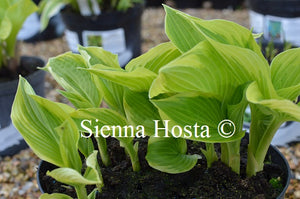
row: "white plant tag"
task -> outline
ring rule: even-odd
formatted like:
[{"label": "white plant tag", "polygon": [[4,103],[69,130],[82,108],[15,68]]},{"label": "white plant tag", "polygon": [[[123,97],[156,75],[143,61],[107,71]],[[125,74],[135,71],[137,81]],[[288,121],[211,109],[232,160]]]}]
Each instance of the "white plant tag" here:
[{"label": "white plant tag", "polygon": [[284,23],[284,25],[283,29],[286,30],[285,33],[286,40],[287,40],[293,44],[299,47],[300,45],[300,17],[291,19],[286,20],[285,18],[283,25]]},{"label": "white plant tag", "polygon": [[249,11],[250,21],[250,25],[254,32],[257,33],[264,33],[263,35],[265,39],[270,40],[282,42],[285,41],[289,42],[296,46],[300,46],[300,39],[299,35],[300,29],[300,17],[292,18],[287,18],[275,16],[268,15],[264,15],[253,11]]},{"label": "white plant tag", "polygon": [[264,34],[264,37],[269,40],[277,41],[282,42],[284,41],[284,33],[282,21],[280,17],[276,17],[267,15],[268,16],[265,16]]},{"label": "white plant tag", "polygon": [[77,1],[81,15],[84,16],[91,16],[92,14],[92,12],[91,11],[88,3],[87,0],[77,0]]},{"label": "white plant tag", "polygon": [[124,66],[131,60],[133,56],[133,52],[131,50],[127,49],[127,50],[122,53],[121,52],[118,56],[118,59],[120,66]]},{"label": "white plant tag", "polygon": [[69,47],[72,52],[78,52],[78,49],[77,48],[79,43],[79,39],[77,33],[69,30],[67,28],[65,31],[65,36]]},{"label": "white plant tag", "polygon": [[82,35],[83,39],[83,45],[86,46],[97,46],[104,47],[102,48],[113,53],[121,53],[125,51],[126,49],[125,33],[123,28],[118,28],[118,29],[103,31],[91,31],[87,30],[83,31]]},{"label": "white plant tag", "polygon": [[79,6],[80,12],[82,16],[90,16],[94,14],[94,15],[98,15],[101,14],[101,10],[100,10],[98,2],[95,0],[91,0],[91,8],[88,1],[89,0],[77,0]]},{"label": "white plant tag", "polygon": [[95,15],[100,15],[101,13],[101,12],[98,2],[95,0],[91,0],[92,4],[92,8]]},{"label": "white plant tag", "polygon": [[257,33],[261,33],[264,32],[264,15],[261,14],[253,11],[251,9],[249,12],[250,24],[250,28],[253,28],[253,32]]},{"label": "white plant tag", "polygon": [[20,40],[24,40],[28,39],[32,37],[36,34],[39,33],[40,25],[40,21],[37,13],[33,13],[26,19],[23,25],[21,30],[19,32],[17,36],[17,39]]}]

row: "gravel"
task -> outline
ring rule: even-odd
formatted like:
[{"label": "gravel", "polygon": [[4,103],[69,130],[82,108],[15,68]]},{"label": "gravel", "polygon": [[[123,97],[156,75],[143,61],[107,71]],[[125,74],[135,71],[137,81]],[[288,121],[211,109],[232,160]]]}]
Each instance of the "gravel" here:
[{"label": "gravel", "polygon": [[[36,179],[36,172],[40,160],[29,148],[11,157],[0,157],[0,199],[17,199],[21,198],[28,199],[33,199],[38,198],[40,194]],[[160,43],[168,40],[164,32],[164,12],[162,8],[150,8],[145,10],[143,15],[142,34],[143,42],[142,47],[142,51],[145,52],[156,45]],[[46,60],[51,57],[58,55],[69,50],[67,46],[65,38],[54,39],[56,40],[40,42],[33,44],[21,43],[21,53],[24,55],[30,55],[39,56]],[[300,198],[300,143],[294,143],[286,147],[281,147],[280,151],[284,154],[288,161],[293,173],[293,177],[290,185],[286,193],[285,198]],[[212,19],[216,18],[232,20],[244,26],[249,28],[248,10],[239,10],[235,11],[229,10],[195,9],[185,9],[184,11],[194,16],[200,17],[204,19]],[[60,88],[53,79],[53,78],[48,75],[46,77],[46,97],[52,100],[68,103],[65,99],[58,95],[55,89]]]}]

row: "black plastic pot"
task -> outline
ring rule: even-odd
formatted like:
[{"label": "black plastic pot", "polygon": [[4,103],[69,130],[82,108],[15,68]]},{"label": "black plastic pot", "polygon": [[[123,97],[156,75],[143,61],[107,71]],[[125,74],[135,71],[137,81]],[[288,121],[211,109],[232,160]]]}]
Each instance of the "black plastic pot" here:
[{"label": "black plastic pot", "polygon": [[215,9],[225,9],[229,8],[232,9],[236,9],[242,6],[244,2],[244,0],[222,0],[224,1],[216,0],[212,0],[212,7]]},{"label": "black plastic pot", "polygon": [[[273,163],[278,165],[283,172],[284,170],[283,180],[284,184],[283,185],[284,187],[277,199],[284,199],[284,196],[287,189],[289,185],[291,176],[289,164],[281,152],[275,147],[271,145],[268,150],[267,157],[269,157]],[[43,182],[43,178],[45,177],[47,171],[49,171],[53,170],[58,167],[54,165],[45,161],[41,161],[38,168],[37,175],[37,182],[41,192],[44,193],[48,193]],[[247,134],[246,137],[248,137]]]},{"label": "black plastic pot", "polygon": [[202,7],[203,0],[175,0],[176,6],[178,8],[197,8]]},{"label": "black plastic pot", "polygon": [[165,1],[166,0],[146,0],[146,7],[161,7],[162,5]]},{"label": "black plastic pot", "polygon": [[[10,117],[12,104],[16,93],[18,84],[18,80],[11,80],[13,81],[1,82],[0,85],[0,108],[1,112],[0,117],[0,135],[3,142],[4,137],[4,133],[7,140],[9,136],[6,134],[10,134],[13,131],[17,130],[12,126]],[[35,57],[25,57],[25,56],[21,58],[21,67],[29,71],[36,71],[26,77],[25,77],[32,86],[36,93],[41,96],[44,96],[44,83],[45,71],[40,70],[36,70],[36,67],[40,67],[44,66],[44,61],[39,58]],[[18,151],[17,147],[12,147],[5,150],[0,150],[0,156],[12,155]],[[22,149],[25,146],[23,142],[20,144]]]},{"label": "black plastic pot", "polygon": [[103,13],[97,16],[82,16],[74,12],[68,7],[62,10],[61,13],[62,19],[66,26],[66,38],[70,48],[73,52],[77,52],[77,45],[79,44],[85,46],[102,46],[106,50],[110,51],[113,53],[117,53],[119,57],[120,65],[123,66],[131,59],[140,55],[141,53],[141,18],[144,6],[144,4],[136,4],[134,7],[129,9],[125,12],[115,11],[113,12]]},{"label": "black plastic pot", "polygon": [[43,179],[46,175],[47,171],[51,171],[57,168],[58,168],[58,167],[48,162],[41,160],[39,165],[38,168],[36,176],[37,174],[37,183],[39,188],[42,194],[43,193],[48,193],[48,191],[47,191],[43,182]]},{"label": "black plastic pot", "polygon": [[279,196],[277,196],[277,199],[284,199],[285,193],[290,183],[291,175],[291,173],[289,165],[286,159],[283,155],[276,147],[272,146],[268,149],[267,157],[268,156],[270,156],[272,163],[278,164],[280,168],[284,171],[285,171],[284,173],[283,180],[284,184],[284,188],[282,192],[281,192]]},{"label": "black plastic pot", "polygon": [[261,13],[265,15],[271,15],[275,16],[291,18],[300,16],[300,1],[298,0],[249,0],[249,5],[250,9],[256,12]]},{"label": "black plastic pot", "polygon": [[248,0],[250,10],[250,19],[251,25],[254,29],[254,32],[264,32],[264,38],[269,41],[271,40],[278,43],[280,42],[282,43],[285,41],[291,42],[294,46],[300,46],[300,40],[298,36],[300,29],[300,19],[299,21],[300,13],[300,0]]}]

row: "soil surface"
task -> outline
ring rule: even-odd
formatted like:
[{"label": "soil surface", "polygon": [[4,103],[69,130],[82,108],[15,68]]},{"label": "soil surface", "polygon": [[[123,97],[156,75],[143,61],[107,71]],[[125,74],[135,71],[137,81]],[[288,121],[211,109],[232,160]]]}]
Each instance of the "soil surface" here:
[{"label": "soil surface", "polygon": [[[281,191],[282,187],[273,188],[269,181],[273,178],[278,178],[283,179],[282,172],[279,166],[271,164],[266,164],[263,172],[258,173],[255,177],[249,178],[245,178],[245,168],[242,167],[241,176],[231,171],[232,170],[220,161],[214,163],[211,168],[207,169],[205,158],[199,160],[196,166],[188,172],[177,174],[169,174],[161,172],[151,168],[147,163],[145,159],[147,140],[139,140],[140,144],[139,155],[142,168],[140,172],[133,172],[131,166],[130,159],[124,154],[124,149],[120,147],[117,140],[110,139],[108,143],[109,152],[112,162],[112,167],[102,167],[102,173],[104,181],[104,186],[102,192],[98,194],[97,198],[102,199],[109,199],[113,198],[124,199],[155,199],[170,198],[179,199],[202,198],[276,198]],[[63,185],[50,177],[44,175],[42,185],[47,193],[52,193],[57,192],[64,193],[76,198],[74,190],[68,186]],[[189,154],[201,154],[200,148],[205,147],[204,143],[188,141]],[[241,149],[242,155],[241,163],[245,167],[247,140],[244,139]],[[41,176],[45,172],[40,172]]]}]

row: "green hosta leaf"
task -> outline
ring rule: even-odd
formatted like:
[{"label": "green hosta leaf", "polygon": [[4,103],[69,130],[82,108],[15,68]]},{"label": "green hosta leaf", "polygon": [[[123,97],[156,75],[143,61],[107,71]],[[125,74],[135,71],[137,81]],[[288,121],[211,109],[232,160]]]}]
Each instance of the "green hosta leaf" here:
[{"label": "green hosta leaf", "polygon": [[96,188],[88,195],[88,199],[95,199],[96,197],[96,196],[98,189]]},{"label": "green hosta leaf", "polygon": [[91,66],[99,64],[107,66],[114,68],[120,68],[117,55],[103,49],[104,48],[96,47],[85,47],[79,46],[78,49],[81,55],[90,65]]},{"label": "green hosta leaf", "polygon": [[[106,138],[112,135],[112,131],[111,126],[116,125],[122,125],[124,121],[123,120],[119,120],[118,116],[122,117],[116,112],[112,110],[108,109],[92,108],[94,109],[81,109],[75,112],[71,115],[78,127],[81,131],[81,136],[82,140],[87,140],[85,141],[81,141],[82,143],[89,142],[90,144],[90,148],[87,148],[87,146],[83,146],[82,150],[86,152],[83,154],[90,154],[91,150],[93,150],[93,143],[89,140],[93,139],[92,134],[96,140],[100,155],[102,161],[105,166],[110,165],[110,160],[107,151],[107,147]],[[116,131],[119,137],[119,129],[116,129],[115,133]]]},{"label": "green hosta leaf", "polygon": [[50,72],[55,79],[66,91],[61,91],[61,93],[69,99],[73,103],[75,107],[80,108],[84,108],[99,107],[102,99],[102,94],[99,89],[100,85],[98,78],[97,78],[86,71],[80,69],[86,69],[88,68],[87,64],[83,58],[79,55],[68,52],[64,54],[54,58],[50,59],[47,65],[44,69]]},{"label": "green hosta leaf", "polygon": [[150,137],[148,144],[148,150],[146,158],[150,166],[161,171],[169,173],[180,173],[188,171],[192,169],[196,164],[198,159],[201,159],[201,156],[197,155],[186,155],[187,149],[186,141],[182,139],[168,138],[160,138]]},{"label": "green hosta leaf", "polygon": [[[90,108],[86,109],[80,109],[72,113],[71,116],[74,120],[81,131],[87,131],[89,130],[83,128],[83,126],[85,126],[92,130],[94,132],[96,131],[95,126],[99,126],[99,131],[101,127],[105,125],[112,126],[116,125],[125,126],[127,123],[125,118],[115,111],[105,108]],[[89,122],[85,121],[83,120],[89,120]],[[111,131],[106,131],[109,132]]]},{"label": "green hosta leaf", "polygon": [[56,193],[51,194],[45,193],[41,195],[39,199],[71,199],[73,198],[69,196],[64,194]]},{"label": "green hosta leaf", "polygon": [[54,102],[48,100],[40,97],[36,96],[33,90],[29,84],[24,78],[20,77],[19,84],[15,99],[12,108],[12,112],[11,117],[14,125],[22,135],[25,140],[37,155],[42,159],[47,161],[60,167],[64,167],[65,166],[63,158],[61,154],[60,147],[60,135],[54,129],[59,126],[69,117],[69,113],[73,111],[73,109],[67,105]]},{"label": "green hosta leaf", "polygon": [[120,0],[117,5],[116,8],[118,11],[125,11],[130,7],[132,6],[132,2],[128,0]]},{"label": "green hosta leaf", "polygon": [[[57,109],[64,112],[61,113],[58,113],[58,115],[63,115],[63,118],[68,118],[69,114],[75,111],[75,109],[65,104],[51,101],[45,98],[43,98],[34,94],[30,94],[30,97],[34,99],[40,106],[53,111],[49,112],[54,114],[56,110],[54,109]],[[46,123],[45,125],[47,125]],[[50,126],[49,127],[50,129]]]},{"label": "green hosta leaf", "polygon": [[138,68],[145,68],[150,70],[155,73],[158,73],[159,69],[163,66],[180,56],[181,54],[177,48],[170,42],[168,42],[159,45],[151,49],[146,53],[130,61],[125,67],[126,71],[133,71],[137,69]]},{"label": "green hosta leaf", "polygon": [[88,157],[94,150],[94,146],[92,140],[89,138],[80,138],[78,143],[78,147],[81,153],[86,157]]},{"label": "green hosta leaf", "polygon": [[102,182],[102,177],[100,169],[98,163],[97,159],[97,155],[98,151],[94,151],[86,160],[86,164],[87,166],[88,167],[92,169],[90,172],[85,172],[85,177],[87,177],[89,179],[96,178],[97,180],[101,180]]},{"label": "green hosta leaf", "polygon": [[38,9],[34,2],[30,0],[17,0],[19,1],[14,1],[6,10],[5,16],[9,19],[12,25],[12,28],[9,35],[6,39],[6,46],[7,52],[9,56],[14,57],[15,53],[15,49],[16,41],[17,36],[26,18]]},{"label": "green hosta leaf", "polygon": [[197,29],[195,25],[191,19],[197,20],[196,19],[198,18],[193,17],[164,5],[165,13],[166,11],[165,24],[165,29],[166,33],[169,38],[182,52],[186,52],[192,48],[201,41],[205,40],[205,36]]},{"label": "green hosta leaf", "polygon": [[97,186],[98,190],[101,191],[101,189],[103,186],[103,181],[101,172],[97,159],[97,155],[98,151],[94,151],[86,160],[87,170],[85,172],[84,177],[87,179],[91,180],[98,181]]},{"label": "green hosta leaf", "polygon": [[191,50],[181,56],[161,69],[158,76],[154,81],[150,90],[150,97],[152,98],[162,93],[166,93],[189,92],[198,91],[207,93],[211,93],[221,100],[229,100],[234,94],[236,88],[248,82],[254,81],[258,81],[262,90],[268,95],[274,95],[275,92],[270,79],[270,71],[266,62],[262,61],[257,54],[252,51],[238,47],[223,44],[210,40],[210,42],[206,41],[200,43]]},{"label": "green hosta leaf", "polygon": [[263,33],[252,33],[254,39],[258,39],[262,37],[263,35]]},{"label": "green hosta leaf", "polygon": [[131,72],[126,71],[120,68],[116,69],[102,65],[93,65],[88,71],[99,76],[103,78],[111,81],[129,88],[129,89],[140,92],[147,91],[148,91],[153,80],[156,78],[157,74],[145,68],[138,68],[135,70]]},{"label": "green hosta leaf", "polygon": [[4,16],[4,17],[0,22],[0,40],[4,40],[8,37],[11,32],[12,28],[12,24],[8,17]]},{"label": "green hosta leaf", "polygon": [[248,88],[246,94],[248,101],[251,103],[263,106],[266,108],[260,111],[263,111],[265,115],[266,114],[273,115],[279,117],[277,120],[281,120],[282,122],[291,120],[300,122],[300,109],[299,105],[294,104],[292,101],[284,99],[279,98],[281,97],[270,99],[268,99],[264,98],[264,94],[262,94],[258,88],[257,83],[253,82]]},{"label": "green hosta leaf", "polygon": [[9,0],[4,0],[1,2],[0,11],[0,19],[2,20],[5,15],[7,10],[9,7],[10,6],[14,3],[13,2]]},{"label": "green hosta leaf", "polygon": [[51,0],[49,1],[43,0],[40,6],[41,8],[41,25],[41,30],[44,30],[47,26],[49,22],[49,19],[55,15],[59,13],[60,9],[71,2],[71,0]]},{"label": "green hosta leaf", "polygon": [[297,100],[297,98],[300,94],[300,84],[286,88],[284,88],[277,90],[277,94],[280,96],[286,98],[284,99],[292,100],[296,102]]},{"label": "green hosta leaf", "polygon": [[[71,116],[75,121],[80,130],[89,132],[89,134],[95,134],[95,136],[97,136],[97,132],[96,128],[98,128],[98,136],[101,136],[101,127],[106,126],[110,127],[108,128],[104,127],[103,130],[104,137],[112,136],[119,140],[120,141],[126,143],[131,143],[133,139],[133,137],[131,137],[131,128],[128,128],[127,132],[127,136],[123,127],[128,125],[128,124],[125,118],[118,113],[112,110],[104,108],[92,108],[90,109],[82,109],[75,112],[71,114]],[[114,127],[111,126],[116,126]]]},{"label": "green hosta leaf", "polygon": [[91,179],[91,180],[84,177],[77,171],[73,169],[69,168],[58,168],[47,172],[47,175],[50,176],[58,181],[72,186],[85,185],[89,185],[98,184],[102,182],[94,179]]},{"label": "green hosta leaf", "polygon": [[59,168],[51,171],[49,172],[48,170],[47,175],[48,175],[52,177],[58,181],[69,185],[76,186],[85,185],[89,185],[93,184],[97,185],[97,186],[100,191],[102,186],[103,186],[103,182],[101,173],[97,160],[97,151],[94,151],[86,160],[87,169],[83,177],[78,171],[70,168]]},{"label": "green hosta leaf", "polygon": [[105,138],[111,136],[115,138],[120,141],[120,146],[124,147],[128,153],[131,159],[134,169],[138,171],[140,169],[138,159],[137,152],[134,148],[132,143],[135,136],[138,134],[138,136],[144,136],[144,131],[143,127],[136,127],[132,125],[129,125],[125,118],[116,112],[112,110],[108,109],[103,109],[99,108],[97,109],[91,109],[79,110],[72,114],[72,116],[78,125],[89,133],[89,135],[94,134],[96,138],[101,136]]},{"label": "green hosta leaf", "polygon": [[213,162],[214,162],[218,161],[218,157],[216,153],[215,148],[213,143],[205,143],[205,149],[202,148],[200,149],[203,154],[204,155],[206,159],[208,169],[209,168],[211,168]]},{"label": "green hosta leaf", "polygon": [[273,84],[278,94],[279,95],[290,100],[294,100],[296,97],[300,95],[300,55],[300,48],[294,48],[296,49],[291,49],[284,52],[280,54],[274,58],[271,64],[271,75]]},{"label": "green hosta leaf", "polygon": [[161,117],[164,121],[171,120],[167,124],[164,122],[165,126],[169,131],[169,136],[179,137],[198,141],[202,141],[210,143],[219,142],[228,142],[233,141],[239,139],[243,137],[243,133],[239,132],[234,133],[231,137],[225,138],[220,135],[218,131],[218,126],[221,121],[228,119],[222,103],[218,100],[213,97],[209,96],[202,95],[198,93],[182,93],[184,94],[179,94],[166,98],[154,100],[151,101],[158,107]]},{"label": "green hosta leaf", "polygon": [[248,149],[249,159],[248,157],[247,172],[247,176],[255,175],[259,171],[263,170],[264,160],[273,137],[280,126],[283,122],[288,121],[300,121],[300,107],[289,100],[276,96],[270,99],[258,88],[257,82],[251,83],[246,92],[246,97],[250,103],[251,111],[251,116],[250,137]]},{"label": "green hosta leaf", "polygon": [[60,147],[60,151],[62,158],[64,162],[64,166],[67,167],[72,168],[78,171],[82,171],[81,170],[82,163],[78,151],[79,131],[76,125],[72,119],[68,118],[64,123],[55,129],[58,134],[60,137],[60,143],[59,141]]},{"label": "green hosta leaf", "polygon": [[170,40],[183,52],[185,52],[191,49],[200,42],[210,38],[221,43],[228,44],[250,49],[257,53],[262,60],[264,59],[260,49],[255,40],[253,36],[251,31],[233,22],[222,20],[203,20],[189,15],[179,11],[171,8],[167,6],[164,6],[166,13],[165,26],[166,32]]},{"label": "green hosta leaf", "polygon": [[[140,93],[128,90],[126,90],[124,98],[124,106],[126,114],[127,119],[129,123],[134,125],[137,126],[142,124],[144,126],[146,134],[149,135],[154,135],[155,129],[154,120],[161,120],[157,109],[149,100],[148,93],[146,92],[140,92]],[[162,123],[159,127],[163,127]]]},{"label": "green hosta leaf", "polygon": [[230,103],[227,107],[227,116],[230,120],[234,121],[237,128],[237,132],[241,132],[242,130],[243,125],[244,121],[244,117],[245,111],[248,105],[248,102],[246,96],[246,91],[248,86],[247,82],[246,84],[239,87],[237,89],[235,92],[235,95],[233,95],[230,101]]},{"label": "green hosta leaf", "polygon": [[[110,67],[111,70],[121,70],[118,61],[118,56],[110,52],[98,47],[85,47],[79,46],[79,51],[82,57],[89,63],[89,67],[99,64],[109,67]],[[123,115],[124,115],[123,104],[123,98],[124,88],[123,86],[109,80],[108,80],[101,78],[99,86],[101,91],[102,94],[103,92],[104,100],[110,108],[118,112]]]},{"label": "green hosta leaf", "polygon": [[125,87],[114,82],[103,79],[102,78],[101,91],[104,96],[103,98],[104,100],[110,108],[116,111],[122,115],[125,116],[125,114],[123,106],[123,100]]},{"label": "green hosta leaf", "polygon": [[[0,55],[0,70],[3,66],[3,61],[5,60],[5,56],[1,54]],[[2,53],[3,49],[3,48],[0,44],[0,50]]]}]

